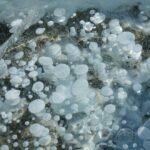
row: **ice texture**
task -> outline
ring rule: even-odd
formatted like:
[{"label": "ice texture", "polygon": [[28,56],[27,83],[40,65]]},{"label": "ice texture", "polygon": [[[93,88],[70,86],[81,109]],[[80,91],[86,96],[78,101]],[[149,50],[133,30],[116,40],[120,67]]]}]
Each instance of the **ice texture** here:
[{"label": "ice texture", "polygon": [[[111,4],[109,1],[110,0],[101,1],[97,0],[93,1],[87,0],[76,0],[78,1],[70,0],[65,1],[61,0],[50,0],[52,1],[45,0],[41,1],[39,0],[35,0],[29,1],[31,0],[27,0],[24,2],[17,0],[9,1],[1,0],[0,7],[2,13],[1,14],[1,18],[5,18],[6,15],[8,19],[16,17],[15,15],[19,15],[16,13],[22,11],[22,12],[26,12],[30,10],[37,11],[37,13],[39,13],[41,12],[43,8],[47,8],[48,7],[52,9],[53,8],[66,8],[68,12],[70,10],[71,13],[75,11],[77,9],[92,7],[96,6],[97,7],[107,11],[109,10],[111,11],[116,8],[123,5],[132,5],[138,2],[142,3],[143,5],[147,5],[149,4],[149,0],[142,0],[144,1],[136,0],[131,1],[129,0],[124,1],[116,0],[112,0]],[[63,14],[62,11],[59,10],[58,12],[61,12]],[[56,14],[60,14],[58,13],[56,11]],[[5,7],[7,4],[7,10],[6,7]]]},{"label": "ice texture", "polygon": [[[149,74],[150,64],[150,58],[143,60],[142,55],[142,45],[138,44],[137,35],[126,29],[124,30],[126,23],[122,22],[120,23],[119,19],[110,19],[109,12],[116,11],[118,7],[122,10],[122,5],[126,8],[139,0],[128,1],[112,0],[112,2],[95,0],[96,1],[84,0],[68,0],[64,1],[56,0],[42,0],[44,1],[36,0],[21,2],[14,0],[10,2],[1,0],[0,6],[7,6],[6,11],[1,9],[0,17],[5,19],[7,23],[11,25],[12,36],[0,48],[0,54],[4,54],[7,48],[12,46],[19,38],[21,34],[33,24],[37,22],[39,27],[33,30],[36,38],[27,42],[27,46],[24,50],[29,47],[32,57],[26,58],[27,51],[22,52],[19,47],[19,52],[14,54],[12,61],[0,59],[0,76],[2,88],[0,90],[0,107],[2,124],[0,124],[0,132],[7,132],[7,123],[9,124],[8,133],[13,134],[11,127],[16,123],[20,123],[25,125],[25,129],[19,130],[20,134],[31,138],[23,143],[24,147],[28,147],[29,142],[32,142],[34,147],[40,150],[44,148],[55,150],[57,145],[61,146],[64,149],[76,149],[71,145],[83,148],[85,150],[92,150],[101,148],[101,146],[114,146],[115,148],[128,149],[137,148],[143,141],[143,147],[148,150],[150,133],[149,128],[149,122],[143,123],[149,116],[149,91],[146,89],[150,78]],[[71,27],[67,18],[72,15],[70,19],[74,19],[77,14],[71,14],[77,10],[81,10],[90,6],[97,9],[90,10],[88,19],[86,18],[76,23],[76,18]],[[52,34],[46,31],[57,29],[65,26],[65,36],[58,33],[57,39],[51,39]],[[46,16],[47,22],[44,20],[39,20],[47,11],[52,17]],[[19,143],[8,141],[10,145],[12,143],[13,147],[17,147]],[[16,139],[17,135],[12,135],[12,139]],[[8,149],[5,144],[0,147]],[[143,0],[142,4],[146,4],[147,0]],[[44,37],[44,41],[38,41],[39,39]],[[39,26],[49,25],[43,28]],[[112,136],[114,143],[110,140]],[[18,5],[13,6],[16,2]]]}]

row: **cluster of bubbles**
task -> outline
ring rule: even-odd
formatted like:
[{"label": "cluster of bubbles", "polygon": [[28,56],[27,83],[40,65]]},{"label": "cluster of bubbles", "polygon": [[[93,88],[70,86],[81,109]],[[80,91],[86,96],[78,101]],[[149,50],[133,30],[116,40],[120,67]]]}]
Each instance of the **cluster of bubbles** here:
[{"label": "cluster of bubbles", "polygon": [[[34,149],[39,150],[60,150],[57,148],[66,149],[69,144],[69,150],[80,148],[84,150],[95,150],[107,145],[113,148],[124,150],[143,150],[141,149],[149,150],[150,128],[149,120],[143,124],[142,119],[144,115],[148,113],[150,105],[148,100],[148,96],[144,96],[145,100],[141,99],[145,93],[147,84],[150,78],[149,74],[150,64],[150,58],[142,60],[142,46],[136,40],[134,33],[124,30],[118,19],[108,19],[103,13],[92,10],[89,11],[89,20],[80,20],[74,24],[79,23],[80,29],[73,25],[69,27],[69,33],[54,42],[46,41],[39,51],[38,44],[33,40],[28,41],[28,47],[32,54],[29,60],[26,60],[26,51],[24,50],[14,53],[13,60],[5,59],[0,59],[1,98],[0,96],[0,112],[1,116],[0,131],[3,135],[9,133],[10,137],[1,146],[1,150],[15,149],[21,145],[26,150]],[[55,28],[56,23],[63,26],[67,24],[66,11],[64,8],[56,8],[53,13],[53,19],[47,21],[47,27],[37,27],[34,33],[38,36],[43,36],[48,28]],[[20,128],[15,135],[8,127],[14,126],[14,122],[17,124],[24,124],[26,139],[20,143],[17,134],[23,134]],[[22,19],[16,19],[11,24],[12,27],[11,32],[15,32],[22,23]],[[75,39],[81,39],[86,46],[79,46],[75,40],[69,40],[70,38]],[[140,107],[141,104],[146,112],[144,114]],[[71,19],[75,18],[77,14],[75,12],[71,17]],[[38,24],[44,24],[41,19]],[[96,42],[95,37],[101,39]],[[24,122],[25,113],[27,116]],[[94,84],[99,84],[96,88]],[[102,30],[97,31],[98,27]],[[144,107],[141,101],[144,101]]]}]

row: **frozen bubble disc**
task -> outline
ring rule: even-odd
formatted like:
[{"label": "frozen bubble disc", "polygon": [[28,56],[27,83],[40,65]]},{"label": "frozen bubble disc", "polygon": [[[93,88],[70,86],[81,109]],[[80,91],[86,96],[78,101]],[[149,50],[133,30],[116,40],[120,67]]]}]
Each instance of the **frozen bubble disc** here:
[{"label": "frozen bubble disc", "polygon": [[18,104],[20,101],[20,91],[18,90],[13,89],[8,91],[7,92],[5,95],[6,101],[8,104],[13,106]]},{"label": "frozen bubble disc", "polygon": [[42,82],[38,81],[39,82],[34,83],[32,89],[33,92],[37,93],[42,91],[44,87],[44,84]]},{"label": "frozen bubble disc", "polygon": [[45,32],[45,28],[37,28],[35,32],[37,35],[40,35],[44,33]]},{"label": "frozen bubble disc", "polygon": [[61,46],[60,45],[55,43],[56,44],[53,44],[48,47],[47,46],[48,53],[52,58],[56,58],[60,56],[61,54]]},{"label": "frozen bubble disc", "polygon": [[85,75],[88,71],[88,66],[84,64],[80,64],[82,65],[76,65],[74,69],[75,74],[80,75]]},{"label": "frozen bubble disc", "polygon": [[49,131],[49,129],[40,124],[36,123],[35,123],[31,125],[29,129],[30,132],[33,136],[38,137],[42,137],[48,135]]},{"label": "frozen bubble disc", "polygon": [[110,114],[114,113],[116,110],[116,106],[113,104],[109,104],[104,107],[104,111]]},{"label": "frozen bubble disc", "polygon": [[62,79],[64,79],[70,75],[70,69],[68,65],[64,64],[58,64],[54,69],[54,74],[57,78]]},{"label": "frozen bubble disc", "polygon": [[73,95],[78,96],[86,95],[88,92],[89,91],[88,84],[87,80],[83,79],[77,79],[72,86],[72,93]]},{"label": "frozen bubble disc", "polygon": [[51,136],[50,135],[46,135],[48,136],[41,137],[39,140],[40,145],[44,146],[48,145],[51,141]]},{"label": "frozen bubble disc", "polygon": [[133,33],[129,32],[121,32],[118,36],[118,42],[121,44],[126,45],[132,43],[135,39],[135,35]]},{"label": "frozen bubble disc", "polygon": [[95,24],[99,24],[102,23],[105,19],[105,15],[102,13],[95,13],[95,15],[91,17],[90,16],[90,20]]},{"label": "frozen bubble disc", "polygon": [[108,96],[109,96],[113,95],[113,91],[109,86],[105,86],[101,89],[101,93],[102,95],[107,97]]},{"label": "frozen bubble disc", "polygon": [[54,11],[54,16],[57,17],[61,17],[65,15],[66,11],[64,8],[56,8]]},{"label": "frozen bubble disc", "polygon": [[55,103],[56,104],[64,102],[65,98],[64,94],[62,93],[55,92],[53,93],[51,99],[52,97],[52,103]]},{"label": "frozen bubble disc", "polygon": [[53,62],[51,58],[50,57],[42,56],[41,56],[38,61],[39,61],[39,63],[43,66],[52,66]]},{"label": "frozen bubble disc", "polygon": [[42,112],[40,111],[44,110],[45,106],[45,102],[44,101],[40,99],[35,99],[37,100],[34,100],[29,104],[28,108],[29,112],[37,114],[36,113]]}]

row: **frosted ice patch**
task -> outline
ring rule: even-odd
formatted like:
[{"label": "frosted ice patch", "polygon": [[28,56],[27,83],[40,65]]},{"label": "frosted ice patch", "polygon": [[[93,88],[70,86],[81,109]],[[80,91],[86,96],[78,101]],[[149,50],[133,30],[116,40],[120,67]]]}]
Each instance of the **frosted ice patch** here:
[{"label": "frosted ice patch", "polygon": [[72,114],[66,114],[65,118],[68,120],[71,120],[72,118]]},{"label": "frosted ice patch", "polygon": [[122,150],[128,150],[129,146],[127,144],[123,144],[122,148],[124,149]]},{"label": "frosted ice patch", "polygon": [[15,58],[16,60],[20,59],[24,56],[24,52],[22,51],[19,52],[15,54]]},{"label": "frosted ice patch", "polygon": [[53,44],[49,46],[49,43],[47,47],[48,51],[48,54],[53,58],[59,57],[61,54],[61,46],[58,44]]},{"label": "frosted ice patch", "polygon": [[122,88],[118,90],[118,92],[117,96],[119,100],[123,100],[127,98],[127,94]]},{"label": "frosted ice patch", "polygon": [[26,86],[30,85],[30,80],[28,78],[24,78],[26,79],[23,79],[22,83],[22,87],[26,87]]},{"label": "frosted ice patch", "polygon": [[111,42],[115,42],[117,40],[117,36],[114,34],[110,34],[108,37],[108,41]]},{"label": "frosted ice patch", "polygon": [[62,79],[63,79],[67,78],[70,74],[70,69],[68,65],[64,64],[58,64],[54,69],[54,74],[57,78]]},{"label": "frosted ice patch", "polygon": [[17,19],[11,22],[11,24],[12,27],[17,27],[21,25],[22,25],[23,21],[22,19]]},{"label": "frosted ice patch", "polygon": [[41,112],[45,107],[45,102],[44,101],[40,99],[35,99],[37,100],[33,100],[32,103],[31,101],[28,107],[28,110],[32,113],[36,113],[34,114]]},{"label": "frosted ice patch", "polygon": [[15,75],[16,76],[12,76],[10,82],[13,86],[17,87],[18,86],[22,83],[23,79],[19,76]]},{"label": "frosted ice patch", "polygon": [[64,86],[60,84],[60,85],[57,86],[56,89],[57,92],[60,93],[64,94],[66,98],[70,98],[71,96],[70,90],[70,86],[68,87]]},{"label": "frosted ice patch", "polygon": [[64,102],[66,98],[64,94],[63,93],[55,92],[54,92],[51,97],[52,103],[58,104]]},{"label": "frosted ice patch", "polygon": [[88,70],[88,66],[84,64],[80,64],[82,65],[76,65],[74,69],[75,74],[79,75],[83,75],[87,74]]},{"label": "frosted ice patch", "polygon": [[102,13],[95,13],[94,16],[90,17],[90,19],[94,24],[98,24],[102,23],[105,19],[105,15]]},{"label": "frosted ice patch", "polygon": [[95,42],[90,42],[89,47],[90,50],[94,52],[96,52],[100,51],[100,48],[99,48],[97,43]]},{"label": "frosted ice patch", "polygon": [[51,20],[47,22],[47,25],[50,27],[54,25],[54,21],[51,21]]},{"label": "frosted ice patch", "polygon": [[52,117],[50,113],[42,113],[42,119],[45,121],[50,121]]},{"label": "frosted ice patch", "polygon": [[5,95],[6,102],[10,105],[17,105],[20,101],[20,90],[17,90],[13,89],[8,91],[7,91]]},{"label": "frosted ice patch", "polygon": [[9,146],[7,145],[1,145],[0,150],[9,150]]},{"label": "frosted ice patch", "polygon": [[51,136],[50,135],[46,135],[46,136],[40,138],[39,140],[39,144],[43,146],[44,146],[48,145],[51,141]]},{"label": "frosted ice patch", "polygon": [[114,113],[116,110],[116,106],[113,104],[108,104],[104,107],[104,111],[110,114]]},{"label": "frosted ice patch", "polygon": [[41,56],[38,61],[42,66],[52,66],[53,64],[53,62],[51,58],[50,57],[42,56]]},{"label": "frosted ice patch", "polygon": [[64,135],[64,139],[67,141],[69,141],[73,139],[73,135],[71,133],[67,133]]},{"label": "frosted ice patch", "polygon": [[85,22],[83,25],[83,29],[86,31],[92,31],[94,29],[94,25],[90,22]]},{"label": "frosted ice patch", "polygon": [[112,33],[117,34],[121,33],[123,30],[124,29],[120,26],[117,26],[111,30]]},{"label": "frosted ice patch", "polygon": [[36,93],[41,92],[44,88],[44,84],[40,81],[36,82],[35,82],[32,87],[32,91]]},{"label": "frosted ice patch", "polygon": [[59,17],[64,16],[66,14],[66,10],[63,8],[56,8],[53,13],[55,15],[53,16]]},{"label": "frosted ice patch", "polygon": [[83,79],[78,79],[73,83],[72,88],[72,94],[76,96],[81,96],[86,95],[89,91],[88,83],[87,80]]},{"label": "frosted ice patch", "polygon": [[42,137],[48,135],[49,131],[49,129],[45,127],[44,126],[37,123],[33,124],[32,124],[29,129],[30,132],[33,136],[38,137]]},{"label": "frosted ice patch", "polygon": [[45,28],[37,28],[35,32],[37,35],[40,35],[44,33],[45,32]]},{"label": "frosted ice patch", "polygon": [[60,23],[65,21],[66,20],[65,13],[66,15],[66,10],[63,8],[56,8],[53,13],[55,18],[55,21]]},{"label": "frosted ice patch", "polygon": [[76,36],[77,34],[75,27],[70,27],[70,35],[72,36]]},{"label": "frosted ice patch", "polygon": [[71,61],[75,61],[79,59],[81,53],[80,52],[79,48],[76,46],[70,43],[66,44],[65,48],[65,52],[66,52],[68,57]]},{"label": "frosted ice patch", "polygon": [[9,74],[13,75],[17,75],[18,73],[18,69],[15,67],[10,67],[8,70]]},{"label": "frosted ice patch", "polygon": [[140,83],[137,83],[133,84],[133,89],[136,93],[140,93],[142,89],[142,85]]},{"label": "frosted ice patch", "polygon": [[27,75],[31,78],[36,79],[37,75],[38,77],[38,72],[36,71],[32,71]]},{"label": "frosted ice patch", "polygon": [[134,47],[134,52],[139,53],[139,51],[141,55],[142,47],[140,44],[136,44]]},{"label": "frosted ice patch", "polygon": [[111,28],[115,28],[115,27],[120,25],[119,22],[119,20],[117,19],[112,19],[109,23],[109,27]]},{"label": "frosted ice patch", "polygon": [[132,43],[135,39],[135,35],[133,33],[129,32],[123,32],[119,34],[117,40],[118,38],[118,42],[121,44],[127,45],[128,44]]},{"label": "frosted ice patch", "polygon": [[36,42],[32,40],[31,39],[28,43],[28,46],[33,52],[37,46]]},{"label": "frosted ice patch", "polygon": [[139,44],[135,44],[133,47],[132,56],[132,58],[138,59],[141,58],[142,48],[143,47]]},{"label": "frosted ice patch", "polygon": [[113,95],[113,90],[108,86],[104,86],[101,90],[101,94],[104,96],[109,96]]}]

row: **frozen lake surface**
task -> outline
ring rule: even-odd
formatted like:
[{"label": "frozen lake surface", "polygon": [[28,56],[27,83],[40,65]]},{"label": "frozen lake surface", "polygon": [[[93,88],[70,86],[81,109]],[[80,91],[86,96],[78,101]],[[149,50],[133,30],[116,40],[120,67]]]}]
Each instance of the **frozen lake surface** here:
[{"label": "frozen lake surface", "polygon": [[24,1],[20,0],[1,0],[0,3],[0,122],[0,150],[149,150],[150,144],[150,0],[125,0],[65,0],[28,0]]}]

